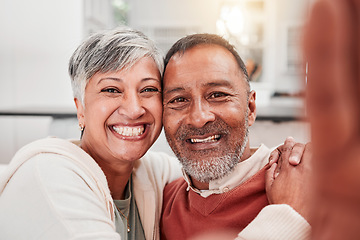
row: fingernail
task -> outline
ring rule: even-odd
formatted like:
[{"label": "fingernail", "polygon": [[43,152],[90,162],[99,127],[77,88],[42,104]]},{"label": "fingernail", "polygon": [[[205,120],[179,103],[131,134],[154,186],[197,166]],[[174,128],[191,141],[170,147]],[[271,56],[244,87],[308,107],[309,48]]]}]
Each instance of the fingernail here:
[{"label": "fingernail", "polygon": [[299,164],[300,160],[297,156],[290,156],[289,161],[292,163]]}]

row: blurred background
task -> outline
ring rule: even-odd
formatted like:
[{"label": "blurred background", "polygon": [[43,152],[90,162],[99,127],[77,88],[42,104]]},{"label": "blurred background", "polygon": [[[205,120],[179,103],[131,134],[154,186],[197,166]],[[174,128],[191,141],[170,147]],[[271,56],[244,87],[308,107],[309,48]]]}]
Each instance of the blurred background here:
[{"label": "blurred background", "polygon": [[[251,79],[251,86],[257,93],[258,119],[250,129],[250,146],[258,146],[261,142],[271,147],[281,144],[287,136],[294,136],[296,140],[303,142],[308,141],[309,135],[303,105],[305,64],[301,61],[301,34],[312,0],[128,0],[0,0],[0,163],[7,163],[20,147],[33,140],[49,136],[55,136],[65,138],[79,138],[80,134],[78,127],[67,66],[70,56],[83,39],[92,33],[99,30],[112,28],[121,25],[127,25],[142,31],[155,41],[165,54],[174,42],[185,35],[204,32],[220,34],[235,45],[247,66]],[[154,150],[171,153],[163,134],[154,146]]]}]

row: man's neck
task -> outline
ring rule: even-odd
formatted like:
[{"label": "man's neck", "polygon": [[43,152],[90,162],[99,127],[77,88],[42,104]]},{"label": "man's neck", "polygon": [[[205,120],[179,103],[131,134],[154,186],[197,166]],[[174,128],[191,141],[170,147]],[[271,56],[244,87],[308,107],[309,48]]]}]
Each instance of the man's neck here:
[{"label": "man's neck", "polygon": [[201,182],[190,176],[191,181],[193,186],[197,189],[202,190],[208,190],[209,188],[209,183],[207,182]]},{"label": "man's neck", "polygon": [[[203,182],[199,181],[191,176],[190,177],[191,181],[193,186],[197,189],[200,190],[209,190],[209,182]],[[239,162],[241,162],[249,158],[257,149],[250,149],[250,147],[248,143]]]}]

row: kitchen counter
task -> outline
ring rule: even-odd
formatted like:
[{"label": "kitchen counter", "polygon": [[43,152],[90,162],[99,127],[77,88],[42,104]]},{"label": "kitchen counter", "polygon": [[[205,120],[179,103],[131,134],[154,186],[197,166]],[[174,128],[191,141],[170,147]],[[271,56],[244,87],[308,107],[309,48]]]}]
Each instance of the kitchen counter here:
[{"label": "kitchen counter", "polygon": [[[303,103],[302,99],[296,98],[275,97],[266,105],[257,105],[257,121],[269,121],[280,122],[285,121],[304,120],[305,118]],[[25,106],[9,109],[0,109],[0,116],[46,116],[51,117],[55,119],[66,118],[76,118],[76,111],[75,107],[49,107],[31,106],[27,107]]]}]

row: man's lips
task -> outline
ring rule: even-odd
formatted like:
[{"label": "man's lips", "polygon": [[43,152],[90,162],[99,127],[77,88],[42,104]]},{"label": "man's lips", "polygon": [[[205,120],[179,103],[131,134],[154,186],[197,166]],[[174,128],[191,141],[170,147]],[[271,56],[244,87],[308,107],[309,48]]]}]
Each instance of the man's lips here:
[{"label": "man's lips", "polygon": [[122,136],[129,137],[134,137],[139,136],[143,134],[145,130],[145,125],[133,126],[125,126],[113,125],[112,128],[115,132]]},{"label": "man's lips", "polygon": [[188,142],[192,144],[203,143],[213,143],[219,141],[221,137],[221,135],[217,134],[213,134],[215,135],[211,135],[207,137],[193,137],[186,140]]}]

